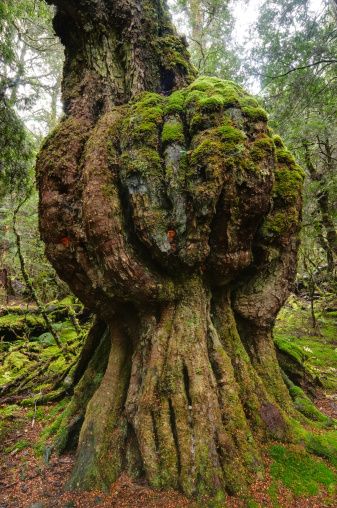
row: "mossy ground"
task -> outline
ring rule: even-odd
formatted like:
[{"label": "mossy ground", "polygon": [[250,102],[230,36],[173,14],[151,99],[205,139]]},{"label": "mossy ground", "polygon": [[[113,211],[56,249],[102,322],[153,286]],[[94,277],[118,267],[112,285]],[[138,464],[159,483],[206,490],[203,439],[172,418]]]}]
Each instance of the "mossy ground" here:
[{"label": "mossy ground", "polygon": [[301,449],[290,449],[281,445],[273,445],[269,450],[270,457],[273,459],[272,462],[270,472],[273,479],[289,489],[297,496],[312,496],[318,494],[323,485],[326,489],[328,494],[328,498],[334,496],[336,491],[337,479],[337,474],[322,461],[313,457]]},{"label": "mossy ground", "polygon": [[[236,496],[219,496],[211,501],[204,499],[197,503],[171,491],[154,491],[144,486],[135,485],[126,477],[116,484],[109,494],[95,491],[94,495],[88,493],[64,492],[63,485],[69,474],[74,458],[70,455],[59,457],[52,452],[53,437],[57,431],[59,421],[68,399],[66,399],[60,402],[36,407],[36,411],[32,408],[23,408],[13,404],[0,408],[0,417],[9,424],[6,434],[2,436],[0,463],[1,469],[5,472],[6,484],[16,483],[12,488],[3,490],[2,495],[9,496],[15,506],[30,506],[32,501],[50,503],[56,507],[65,507],[71,499],[76,507],[79,501],[87,507],[92,508],[97,505],[97,496],[99,496],[102,506],[140,508],[140,506],[150,508],[173,507],[200,508],[292,508],[296,506],[310,508],[335,506],[336,484],[336,469],[331,461],[310,454],[303,444],[287,446],[277,443],[265,447],[263,451],[265,472],[258,475],[249,492],[243,498]],[[337,440],[331,431],[323,435],[331,445]],[[48,483],[46,498],[40,492],[45,492]],[[35,416],[36,422],[32,428],[32,421]]]},{"label": "mossy ground", "polygon": [[286,305],[281,311],[276,322],[276,326],[274,330],[274,340],[281,350],[284,349],[297,358],[306,366],[309,371],[318,376],[325,390],[332,394],[337,393],[337,322],[335,312],[329,312],[325,311],[322,303],[317,302],[316,307],[317,328],[313,329],[310,311],[310,303],[305,299],[292,296]]},{"label": "mossy ground", "polygon": [[[324,506],[333,506],[336,492],[337,442],[337,431],[333,429],[327,431],[322,429],[318,421],[316,428],[310,430],[294,422],[294,427],[299,444],[287,446],[279,443],[265,447],[265,471],[264,476],[260,473],[250,492],[243,499],[235,496],[216,499],[210,502],[205,499],[199,506],[212,506],[217,508],[243,506],[254,508],[263,506],[272,508],[298,506],[305,502],[307,507]],[[58,431],[63,412],[67,406],[68,398],[64,398],[57,403],[25,408],[18,404],[10,404],[0,407],[0,434],[2,442],[2,460],[16,463],[17,470],[23,471],[24,464],[36,463],[39,470],[54,471],[46,464],[51,461],[56,468],[59,461],[73,459],[57,459],[53,452],[53,440]],[[295,300],[290,302],[281,315],[277,323],[276,336],[285,339],[286,333],[292,330],[292,344],[299,336],[302,341],[296,350],[299,355],[308,353],[305,349],[305,336],[318,343],[321,337],[310,335],[307,328],[309,316],[307,306]],[[332,318],[322,313],[319,322],[321,326],[321,333],[325,333],[323,323],[327,326],[326,343],[333,348]],[[175,499],[176,506],[197,507],[196,503],[180,497]],[[160,506],[167,493],[160,493],[160,498],[147,506]],[[43,348],[43,356],[48,356],[55,352],[53,345]],[[120,506],[124,502],[124,498],[131,495],[126,488],[119,497]],[[60,323],[59,329],[64,328],[65,337],[69,332],[69,324]],[[33,497],[38,494],[33,484],[31,488]],[[110,500],[109,495],[99,494],[105,500]],[[31,433],[33,419],[35,423],[35,432]],[[87,507],[91,507],[91,498],[88,497]],[[134,487],[130,484],[127,488],[132,492]],[[28,481],[20,479],[20,485]],[[24,479],[26,473],[20,473]],[[320,365],[322,369],[323,360]]]},{"label": "mossy ground", "polygon": [[[242,500],[236,497],[203,501],[203,506],[223,507],[240,506],[256,507],[260,506],[277,507],[292,506],[289,500],[293,503],[301,503],[304,498],[308,506],[333,506],[336,486],[337,448],[337,431],[332,427],[328,430],[323,429],[325,423],[318,412],[315,427],[303,426],[294,421],[294,428],[298,444],[289,446],[278,444],[265,448],[265,477],[259,477],[252,487],[251,493]],[[4,405],[0,409],[0,435],[3,443],[2,450],[3,457],[29,457],[43,467],[46,462],[56,460],[52,452],[54,439],[58,432],[63,413],[69,399],[63,398],[60,402],[46,405],[39,404],[26,408],[22,407],[21,403]],[[275,333],[275,340],[284,342],[301,361],[307,362],[319,371],[328,392],[335,388],[334,377],[329,375],[334,367],[335,335],[334,312],[325,312],[318,306],[318,321],[320,333],[311,330],[309,306],[307,302],[292,298],[279,317]],[[11,368],[13,377],[27,367],[27,362],[32,362],[27,353],[36,351],[45,359],[53,358],[57,352],[56,346],[49,342],[48,334],[44,333],[39,337],[31,337],[28,344],[34,348],[27,350],[27,341],[22,340],[5,346],[1,354],[5,355],[7,368]],[[55,324],[64,342],[73,340],[74,332],[70,322],[66,320]],[[24,424],[30,429],[33,419],[39,432],[34,434],[34,439],[20,430]],[[64,360],[60,356],[52,361],[49,368],[56,371],[65,367]],[[302,404],[305,395],[300,389],[293,387],[295,401],[297,396]],[[186,500],[182,506],[198,506]],[[41,391],[41,385],[37,385],[32,392]],[[261,491],[267,492],[262,502]],[[22,349],[14,349],[21,345]],[[307,348],[312,348],[312,354]],[[47,382],[44,389],[48,389]]]},{"label": "mossy ground", "polygon": [[[10,383],[14,383],[16,379],[20,379],[26,374],[30,373],[35,367],[38,368],[39,361],[53,359],[48,366],[49,373],[60,373],[67,368],[67,362],[58,347],[54,342],[52,335],[48,332],[45,332],[37,337],[31,337],[29,341],[22,340],[18,340],[11,343],[2,343],[3,351],[0,352],[1,365],[0,368],[0,388]],[[62,344],[67,344],[76,342],[77,334],[71,322],[67,320],[61,323],[56,323],[55,328],[58,332]],[[34,391],[40,391],[40,386],[36,386]]]},{"label": "mossy ground", "polygon": [[[47,396],[57,387],[60,393],[65,391],[70,381],[68,374],[71,367],[76,361],[87,324],[80,335],[75,328],[74,323],[71,319],[74,311],[78,310],[78,304],[66,300],[50,305],[50,306],[49,318],[53,321],[53,328],[59,337],[61,344],[69,349],[69,356],[66,358],[56,344],[52,334],[46,330],[46,324],[40,316],[27,310],[19,307],[15,309],[11,308],[7,309],[8,313],[0,317],[1,340],[0,347],[0,389],[4,397],[19,397],[20,404],[32,404]],[[10,332],[14,329],[17,331],[15,340]],[[68,318],[64,318],[68,308],[69,310]],[[63,320],[57,320],[57,316],[63,316]],[[36,322],[39,322],[39,329],[36,328]]]}]

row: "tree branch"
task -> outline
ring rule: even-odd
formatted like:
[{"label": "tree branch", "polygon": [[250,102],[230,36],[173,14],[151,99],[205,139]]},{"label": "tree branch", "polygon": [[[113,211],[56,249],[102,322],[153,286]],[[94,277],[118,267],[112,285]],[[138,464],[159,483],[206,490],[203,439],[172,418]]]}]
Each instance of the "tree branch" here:
[{"label": "tree branch", "polygon": [[337,59],[324,59],[317,61],[307,65],[294,67],[290,69],[286,72],[282,74],[272,76],[268,75],[263,75],[263,77],[266,77],[270,79],[275,79],[279,78],[284,77],[295,71],[302,70],[313,67],[319,65],[323,63],[330,64],[337,63]]}]

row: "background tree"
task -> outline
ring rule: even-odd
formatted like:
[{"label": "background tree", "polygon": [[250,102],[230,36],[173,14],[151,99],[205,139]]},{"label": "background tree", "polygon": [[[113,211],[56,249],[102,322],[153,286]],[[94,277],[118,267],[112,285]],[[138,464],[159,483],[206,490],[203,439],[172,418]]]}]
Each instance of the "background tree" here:
[{"label": "background tree", "polygon": [[[271,112],[272,124],[285,137],[307,174],[305,190],[304,212],[303,245],[315,238],[315,262],[318,270],[325,263],[330,278],[335,275],[336,263],[337,218],[335,205],[336,199],[336,137],[335,120],[337,112],[336,92],[337,54],[335,21],[329,2],[322,2],[319,9],[311,10],[309,2],[302,0],[289,0],[285,2],[266,2],[261,9],[254,50],[251,54],[251,62],[255,57],[255,74],[261,82],[264,98]],[[302,275],[306,270],[301,262]],[[309,243],[303,250],[308,251]]]},{"label": "background tree", "polygon": [[13,214],[19,203],[24,201],[25,205],[21,208],[16,218],[18,231],[22,231],[22,252],[27,261],[26,265],[29,275],[33,279],[42,299],[49,299],[59,294],[61,285],[50,265],[43,254],[43,247],[39,237],[37,222],[37,194],[35,190],[35,176],[33,170],[36,152],[43,136],[55,126],[60,110],[60,86],[63,49],[53,33],[51,23],[52,9],[42,1],[24,0],[17,2],[4,1],[0,7],[0,120],[1,124],[0,147],[0,229],[1,233],[0,256],[0,267],[8,273],[9,279],[13,279],[12,289],[21,297],[25,293],[13,229]]},{"label": "background tree", "polygon": [[240,61],[238,55],[238,49],[235,44],[232,36],[234,25],[234,19],[228,2],[219,0],[172,0],[170,3],[175,13],[179,28],[182,33],[187,34],[193,64],[201,74],[216,76],[229,79],[240,79]]}]

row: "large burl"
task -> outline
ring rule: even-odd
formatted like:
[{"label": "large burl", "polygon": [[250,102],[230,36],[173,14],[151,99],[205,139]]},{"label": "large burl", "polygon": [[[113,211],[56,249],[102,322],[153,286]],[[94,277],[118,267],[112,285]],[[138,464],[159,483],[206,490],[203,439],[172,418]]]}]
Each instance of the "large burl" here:
[{"label": "large burl", "polygon": [[[292,439],[287,414],[295,414],[276,359],[271,332],[277,313],[287,297],[295,272],[301,202],[302,173],[278,136],[274,136],[267,126],[266,115],[255,100],[234,83],[214,78],[200,78],[182,87],[178,79],[170,83],[176,91],[162,89],[166,79],[152,90],[131,92],[127,100],[98,107],[93,98],[99,72],[81,73],[81,88],[68,87],[67,114],[55,132],[45,141],[38,162],[41,231],[49,260],[78,297],[98,316],[81,354],[73,398],[63,416],[58,435],[58,449],[77,447],[77,460],[69,486],[78,488],[107,487],[125,470],[134,478],[146,478],[151,486],[178,488],[188,495],[213,495],[242,490],[250,475],[261,467],[259,444],[265,439]],[[86,105],[95,104],[94,113]],[[60,36],[67,48],[64,32]]]}]

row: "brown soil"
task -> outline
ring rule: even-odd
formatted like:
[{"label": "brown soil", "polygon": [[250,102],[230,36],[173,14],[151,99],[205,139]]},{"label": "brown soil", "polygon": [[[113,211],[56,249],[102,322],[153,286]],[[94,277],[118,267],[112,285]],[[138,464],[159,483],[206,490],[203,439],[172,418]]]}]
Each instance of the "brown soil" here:
[{"label": "brown soil", "polygon": [[329,395],[321,395],[315,400],[315,404],[319,410],[332,418],[337,419],[337,394],[333,394]]}]

